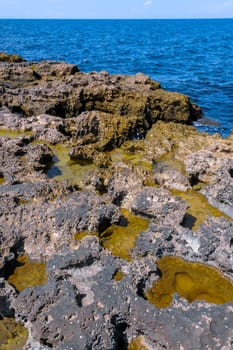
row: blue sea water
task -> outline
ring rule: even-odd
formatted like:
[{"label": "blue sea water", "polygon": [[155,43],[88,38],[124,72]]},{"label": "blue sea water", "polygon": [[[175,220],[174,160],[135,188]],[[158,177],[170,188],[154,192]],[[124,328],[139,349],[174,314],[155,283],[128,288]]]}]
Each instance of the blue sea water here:
[{"label": "blue sea water", "polygon": [[0,51],[19,54],[28,60],[38,61],[44,59],[64,61],[77,64],[82,72],[106,70],[110,73],[131,74],[142,72],[150,76],[161,83],[163,87],[171,91],[177,91],[189,95],[192,101],[201,106],[206,116],[220,124],[215,126],[198,125],[199,129],[210,132],[218,132],[227,137],[233,129],[233,19],[201,19],[179,20],[13,20],[1,19],[0,24]]}]

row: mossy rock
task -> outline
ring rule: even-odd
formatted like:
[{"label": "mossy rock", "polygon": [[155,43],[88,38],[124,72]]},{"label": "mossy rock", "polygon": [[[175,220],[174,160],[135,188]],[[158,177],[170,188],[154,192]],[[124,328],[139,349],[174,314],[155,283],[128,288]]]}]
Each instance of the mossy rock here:
[{"label": "mossy rock", "polygon": [[24,62],[27,61],[20,56],[15,54],[13,54],[13,55],[2,52],[0,52],[0,62],[13,63],[17,63]]}]

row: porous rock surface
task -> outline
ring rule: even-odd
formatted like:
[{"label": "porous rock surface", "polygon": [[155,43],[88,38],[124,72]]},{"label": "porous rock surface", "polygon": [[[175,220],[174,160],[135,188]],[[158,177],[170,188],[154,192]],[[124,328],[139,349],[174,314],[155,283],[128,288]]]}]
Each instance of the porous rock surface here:
[{"label": "porous rock surface", "polygon": [[[222,305],[211,304],[201,300],[190,304],[178,295],[174,296],[172,304],[161,310],[146,299],[146,291],[161,275],[156,264],[159,258],[166,255],[179,256],[191,261],[204,262],[217,268],[232,281],[233,265],[233,214],[233,135],[224,140],[218,135],[199,134],[190,123],[201,116],[201,110],[184,95],[164,91],[157,82],[142,74],[134,76],[111,75],[106,72],[81,73],[75,65],[58,62],[25,62],[18,58],[0,55],[0,161],[0,318],[13,316],[28,329],[28,340],[23,349],[77,349],[82,350],[127,349],[132,339],[141,336],[148,349],[194,350],[203,349],[231,349],[233,345],[233,301]],[[131,260],[124,260],[102,246],[101,233],[112,225],[124,225],[127,229],[127,221],[121,212],[122,208],[148,220],[148,229],[138,234],[135,246],[130,252]],[[43,286],[32,286],[20,292],[6,281],[13,272],[17,257],[25,253],[32,259],[46,263],[47,281]],[[48,177],[48,171],[55,160],[54,145],[62,145],[70,156],[71,162],[95,163],[95,169],[90,168],[85,178],[75,182],[68,178],[61,181]],[[222,215],[206,217],[197,230],[183,224],[190,205],[172,190],[201,192],[215,208],[222,211]],[[120,270],[123,277],[115,278]]]}]

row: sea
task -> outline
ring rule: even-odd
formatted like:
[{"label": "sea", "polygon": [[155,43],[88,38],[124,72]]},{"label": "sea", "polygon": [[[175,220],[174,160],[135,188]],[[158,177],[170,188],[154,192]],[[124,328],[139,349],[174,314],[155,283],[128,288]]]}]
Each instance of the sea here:
[{"label": "sea", "polygon": [[198,104],[202,109],[206,118],[201,122],[196,123],[197,128],[202,131],[210,133],[220,133],[223,137],[227,137],[233,129],[233,19],[216,19],[130,20],[62,20],[0,19],[0,51],[19,54],[29,61],[51,60],[64,61],[77,64],[80,70],[84,72],[105,70],[110,73],[125,74],[133,74],[141,72],[160,82],[162,87],[170,91],[176,91],[188,95],[194,103]]}]

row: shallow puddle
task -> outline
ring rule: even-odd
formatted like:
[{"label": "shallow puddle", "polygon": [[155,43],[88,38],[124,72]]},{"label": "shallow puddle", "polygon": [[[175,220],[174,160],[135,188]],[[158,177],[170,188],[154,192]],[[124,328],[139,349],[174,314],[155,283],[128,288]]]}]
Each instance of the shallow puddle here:
[{"label": "shallow puddle", "polygon": [[101,234],[101,242],[103,246],[107,249],[111,250],[113,255],[120,257],[124,259],[131,260],[130,252],[135,246],[136,240],[140,232],[147,230],[149,224],[149,220],[136,216],[127,210],[125,209],[121,209],[121,212],[125,219],[125,226],[113,225],[106,230]]},{"label": "shallow puddle", "polygon": [[46,266],[44,263],[38,262],[34,262],[29,260],[28,256],[24,255],[18,257],[17,262],[20,264],[15,269],[13,274],[8,278],[8,282],[13,285],[16,289],[19,292],[27,288],[35,286],[43,285],[46,283],[47,279],[46,270]]},{"label": "shallow puddle", "polygon": [[208,201],[205,197],[205,196],[200,193],[193,190],[189,190],[185,192],[174,190],[170,190],[171,193],[175,196],[181,197],[184,200],[188,203],[189,207],[187,211],[187,214],[184,221],[184,226],[188,227],[194,231],[197,230],[200,224],[203,223],[207,216],[222,217],[222,216],[228,219],[229,221],[229,218],[222,212],[216,208],[210,205]]},{"label": "shallow puddle", "polygon": [[16,130],[12,130],[0,128],[0,137],[4,137],[13,138],[25,136],[32,136],[33,134],[33,132],[31,131]]},{"label": "shallow puddle", "polygon": [[114,162],[122,161],[122,160],[131,164],[132,165],[136,166],[140,166],[149,171],[152,170],[153,166],[153,163],[149,161],[143,160],[141,155],[136,153],[137,152],[128,152],[121,148],[117,148],[110,152],[111,160]]},{"label": "shallow puddle", "polygon": [[21,324],[16,322],[15,319],[11,318],[4,318],[0,320],[0,349],[3,350],[22,350],[24,346],[26,343],[28,337],[28,333],[27,329],[22,326]]},{"label": "shallow puddle", "polygon": [[53,150],[54,154],[53,164],[47,172],[47,176],[56,180],[60,181],[65,180],[69,180],[74,183],[78,183],[85,180],[87,176],[87,174],[90,170],[94,170],[97,168],[96,165],[88,163],[84,163],[82,166],[79,162],[71,161],[68,153],[69,149],[62,145],[58,145],[54,146],[47,144]]},{"label": "shallow puddle", "polygon": [[192,262],[186,261],[179,257],[167,256],[163,256],[156,264],[161,272],[162,276],[158,281],[154,283],[151,289],[146,292],[146,297],[151,303],[155,304],[158,308],[168,307],[171,303],[173,299],[173,294],[176,293],[183,297],[190,302],[197,300],[203,300],[210,303],[221,304],[229,302],[233,300],[233,283],[228,279],[224,277],[222,273],[215,268],[198,262]]}]

